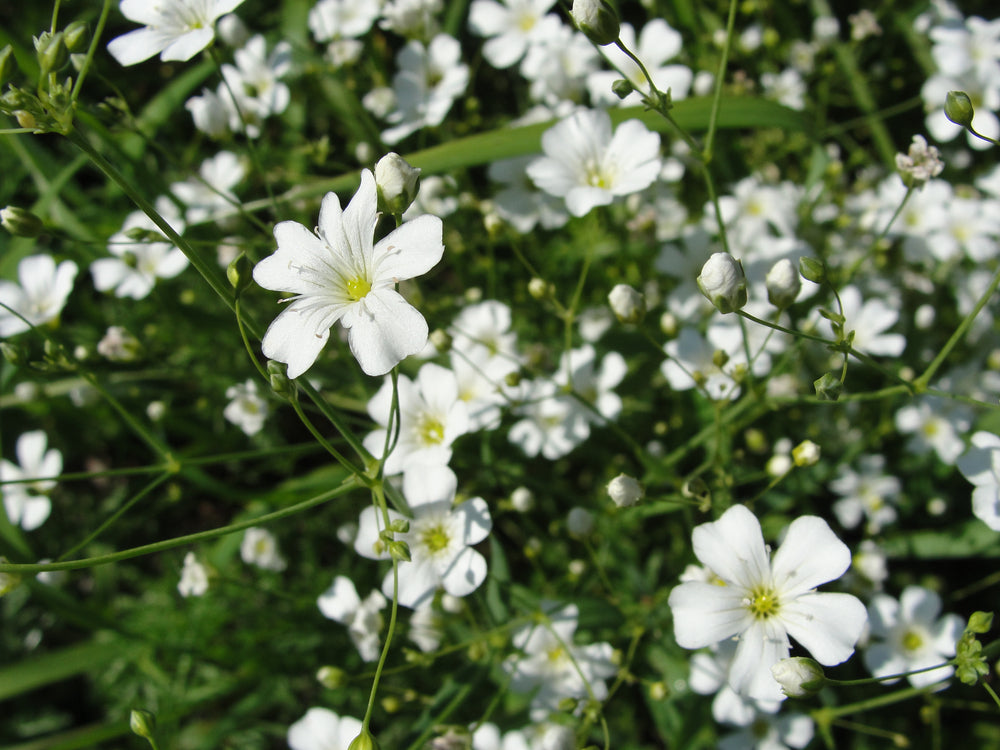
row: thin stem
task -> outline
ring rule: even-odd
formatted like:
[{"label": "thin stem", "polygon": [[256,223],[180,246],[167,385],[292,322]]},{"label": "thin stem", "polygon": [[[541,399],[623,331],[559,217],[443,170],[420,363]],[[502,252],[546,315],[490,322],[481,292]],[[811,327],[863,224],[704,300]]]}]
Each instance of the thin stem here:
[{"label": "thin stem", "polygon": [[[718,113],[721,107],[722,91],[722,85],[725,78],[731,44],[734,33],[735,17],[737,4],[736,0],[731,0],[727,18],[726,35],[718,70],[715,80],[712,107],[710,113],[708,129],[705,138],[705,147],[702,153],[703,162],[707,165],[713,159],[714,139],[717,131]],[[720,228],[722,223],[719,216]]]},{"label": "thin stem", "polygon": [[31,574],[49,571],[72,570],[81,570],[168,550],[220,537],[255,526],[261,525],[282,519],[323,504],[361,486],[354,477],[349,477],[338,487],[309,499],[272,513],[209,530],[186,535],[113,553],[73,561],[27,564],[0,564],[0,573]]},{"label": "thin stem", "polygon": [[110,11],[112,0],[104,0],[101,12],[89,46],[86,55],[85,59],[71,93],[71,103],[75,103],[78,99],[86,76],[92,66],[92,62],[101,41],[101,37]]}]

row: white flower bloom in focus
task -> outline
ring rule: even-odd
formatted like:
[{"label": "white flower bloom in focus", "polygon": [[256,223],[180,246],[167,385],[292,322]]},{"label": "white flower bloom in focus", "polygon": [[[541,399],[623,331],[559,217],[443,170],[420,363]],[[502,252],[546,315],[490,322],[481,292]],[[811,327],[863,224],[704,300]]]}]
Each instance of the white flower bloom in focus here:
[{"label": "white flower bloom in focus", "polygon": [[[64,260],[57,266],[49,255],[33,255],[22,258],[18,264],[18,284],[8,280],[0,280],[0,302],[7,307],[0,307],[0,338],[7,338],[29,330],[29,324],[39,326],[57,318],[62,310],[72,289],[78,268],[74,261]],[[16,312],[21,316],[13,314],[8,308]]]},{"label": "white flower bloom in focus", "polygon": [[293,220],[280,223],[274,229],[278,250],[255,266],[253,274],[257,284],[267,289],[293,293],[284,311],[272,322],[263,339],[263,353],[269,358],[288,364],[288,377],[297,378],[313,364],[328,339],[331,326],[338,321],[348,332],[349,347],[366,375],[384,375],[404,358],[421,350],[427,341],[428,329],[424,317],[393,289],[396,282],[423,274],[439,261],[443,253],[441,219],[426,215],[404,224],[375,244],[373,233],[378,219],[376,189],[372,172],[363,170],[358,192],[343,212],[336,194],[328,193],[322,202],[317,235]]},{"label": "white flower bloom in focus", "polygon": [[578,610],[576,604],[569,604],[549,614],[544,622],[523,626],[516,631],[513,637],[513,644],[522,653],[504,662],[503,669],[511,675],[511,689],[525,694],[537,690],[532,698],[530,715],[533,721],[543,721],[552,712],[558,711],[559,702],[566,698],[585,699],[592,696],[599,702],[607,696],[605,681],[618,671],[612,660],[613,648],[608,642],[580,646],[573,643],[573,639],[577,624]]},{"label": "white flower bloom in focus", "polygon": [[224,417],[230,422],[238,426],[246,435],[251,436],[257,434],[262,428],[269,411],[268,403],[259,393],[256,381],[249,379],[244,383],[231,386],[226,390],[226,398],[231,399],[223,411]]},{"label": "white flower bloom in focus", "polygon": [[[169,279],[178,275],[188,267],[188,260],[184,253],[165,238],[158,227],[140,210],[127,215],[121,230],[108,239],[108,251],[115,257],[98,259],[92,262],[90,269],[96,288],[100,291],[114,290],[115,296],[142,299],[146,297],[156,284],[157,279]],[[162,195],[155,203],[156,210],[179,235],[183,233],[185,224],[174,204]],[[149,233],[147,238],[131,239],[131,233]]]},{"label": "white flower bloom in focus", "polygon": [[839,578],[851,564],[850,550],[832,533],[825,521],[815,516],[803,516],[792,522],[780,547],[770,559],[757,518],[741,504],[728,509],[717,521],[696,526],[692,536],[695,556],[719,578],[724,585],[699,582],[685,582],[672,590],[668,601],[673,613],[676,642],[684,648],[697,649],[737,636],[738,645],[729,674],[728,684],[741,695],[760,700],[783,700],[783,695],[769,668],[790,654],[790,635],[822,665],[837,665],[850,657],[867,619],[864,604],[849,594],[815,592],[815,586]]},{"label": "white flower bloom in focus", "polygon": [[[943,663],[955,654],[956,643],[964,630],[964,623],[958,615],[949,614],[939,618],[941,603],[939,596],[934,592],[919,586],[908,586],[903,591],[898,602],[890,596],[878,593],[869,604],[870,635],[873,641],[864,654],[865,664],[874,676],[879,677],[922,669]],[[948,666],[908,676],[909,683],[916,687],[924,687],[950,677],[955,668]]]},{"label": "white flower bloom in focus", "polygon": [[304,716],[288,728],[287,741],[291,750],[348,750],[352,741],[362,732],[362,722],[355,718],[346,716],[341,717],[329,709],[314,706],[308,710]]},{"label": "white flower bloom in focus", "polygon": [[973,434],[970,447],[956,461],[957,468],[967,480],[975,486],[972,495],[973,514],[994,530],[1000,532],[1000,436],[988,432],[980,431]]},{"label": "white flower bloom in focus", "polygon": [[201,597],[207,592],[209,583],[207,569],[198,561],[194,552],[188,552],[185,556],[181,573],[181,577],[177,587],[181,597]]},{"label": "white flower bloom in focus", "polygon": [[612,135],[611,117],[605,111],[581,109],[546,131],[541,138],[545,155],[528,165],[527,173],[539,188],[551,194],[565,199],[568,210],[575,216],[583,216],[596,206],[610,204],[615,198],[645,189],[655,181],[661,169],[659,134],[650,131],[639,120],[629,120],[620,124]]},{"label": "white flower bloom in focus", "polygon": [[277,543],[273,535],[264,528],[252,527],[247,529],[243,538],[240,550],[242,559],[245,563],[269,570],[279,572],[285,569],[287,564],[277,548]]},{"label": "white flower bloom in focus", "polygon": [[[403,375],[398,376],[397,387],[399,411],[398,436],[395,447],[386,459],[383,470],[385,476],[422,470],[437,466],[447,466],[452,454],[451,446],[455,439],[468,431],[468,406],[459,397],[458,384],[454,373],[435,363],[426,363],[421,367],[415,382]],[[382,457],[386,443],[386,431],[391,411],[393,387],[390,377],[385,382],[368,404],[368,414],[382,427],[368,434],[364,440],[364,446],[374,457]]]},{"label": "white flower bloom in focus", "polygon": [[57,449],[49,449],[45,432],[39,430],[24,433],[19,436],[15,448],[18,464],[0,458],[0,479],[5,482],[0,488],[8,521],[28,531],[36,529],[46,521],[51,511],[51,503],[47,495],[56,485],[56,481],[50,478],[60,475],[63,467],[62,455]]},{"label": "white flower bloom in focus", "polygon": [[187,61],[214,41],[214,24],[217,19],[241,5],[244,0],[160,0],[153,2],[146,0],[122,0],[119,8],[125,17],[134,22],[144,24],[144,28],[133,30],[108,42],[108,50],[122,66],[129,66],[142,62],[159,53],[162,61]]},{"label": "white flower bloom in focus", "polygon": [[[396,540],[408,543],[412,561],[398,563],[398,600],[401,605],[416,609],[429,605],[439,587],[455,597],[466,596],[480,586],[486,577],[487,565],[485,558],[471,546],[484,540],[493,526],[486,502],[478,497],[454,505],[457,480],[453,472],[446,467],[437,466],[420,472],[410,472],[404,475],[403,492],[413,514],[408,532],[395,534]],[[361,513],[355,549],[360,555],[373,559],[389,559],[379,538],[379,533],[384,527],[382,514],[370,505]],[[393,590],[393,572],[389,570],[383,582],[382,592],[391,597]],[[391,522],[405,517],[390,508],[388,512]]]},{"label": "white flower bloom in focus", "polygon": [[318,607],[324,616],[348,627],[350,638],[365,662],[371,662],[378,659],[380,652],[380,633],[383,623],[381,612],[388,604],[385,598],[379,591],[373,591],[362,601],[353,582],[345,576],[337,576],[329,588],[318,599]]}]

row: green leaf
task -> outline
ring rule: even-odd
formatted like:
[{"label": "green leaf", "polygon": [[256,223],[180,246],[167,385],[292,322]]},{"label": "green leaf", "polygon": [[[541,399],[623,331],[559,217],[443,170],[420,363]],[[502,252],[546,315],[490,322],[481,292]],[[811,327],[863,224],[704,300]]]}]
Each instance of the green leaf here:
[{"label": "green leaf", "polygon": [[0,700],[20,695],[41,687],[59,682],[103,665],[112,660],[120,658],[136,648],[120,640],[110,641],[98,641],[94,640],[30,658],[4,668],[0,672]]},{"label": "green leaf", "polygon": [[978,519],[973,519],[963,523],[957,523],[948,529],[921,531],[903,534],[886,539],[881,547],[890,558],[945,559],[972,558],[1000,558],[1000,536]]}]

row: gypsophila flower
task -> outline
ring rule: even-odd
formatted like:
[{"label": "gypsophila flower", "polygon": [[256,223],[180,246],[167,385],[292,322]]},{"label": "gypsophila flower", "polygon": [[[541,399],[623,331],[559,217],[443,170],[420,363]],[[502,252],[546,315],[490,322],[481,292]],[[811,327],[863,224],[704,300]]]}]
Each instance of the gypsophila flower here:
[{"label": "gypsophila flower", "polygon": [[207,592],[209,583],[207,569],[198,561],[194,552],[188,552],[185,556],[180,580],[177,586],[178,591],[182,597],[201,597]]},{"label": "gypsophila flower", "polygon": [[792,522],[779,549],[770,557],[756,517],[742,505],[732,506],[716,521],[695,527],[693,538],[695,556],[719,578],[724,585],[690,581],[675,587],[669,597],[677,643],[685,648],[701,648],[735,636],[739,641],[727,682],[739,694],[762,700],[781,700],[783,696],[769,669],[789,653],[791,636],[824,666],[838,664],[850,657],[866,621],[865,607],[857,598],[843,593],[815,593],[814,586],[840,577],[850,565],[850,551],[818,516],[802,516]]},{"label": "gypsophila flower", "polygon": [[919,135],[915,135],[907,154],[897,153],[895,157],[895,164],[905,184],[910,187],[920,187],[930,179],[939,175],[944,170],[944,164],[936,147],[928,145],[926,139]]},{"label": "gypsophila flower", "polygon": [[814,722],[809,716],[800,714],[785,714],[777,716],[759,714],[746,729],[721,737],[718,743],[719,750],[786,750],[803,748],[810,743],[814,735]]},{"label": "gypsophila flower", "polygon": [[741,261],[724,252],[713,253],[704,265],[696,281],[702,293],[720,312],[729,313],[744,307],[747,300],[747,283]]},{"label": "gypsophila flower", "polygon": [[644,491],[642,485],[634,478],[625,474],[620,474],[613,479],[609,483],[606,488],[609,496],[617,507],[627,507],[635,504],[644,497]]},{"label": "gypsophila flower", "polygon": [[137,64],[159,53],[162,61],[187,61],[214,41],[214,23],[223,15],[229,13],[242,4],[243,0],[160,0],[153,2],[146,0],[121,0],[120,11],[129,20],[146,25],[116,38],[108,42],[108,50],[122,66]]},{"label": "gypsophila flower", "polygon": [[380,633],[383,623],[381,612],[388,604],[385,598],[379,591],[372,591],[363,601],[359,596],[353,582],[345,576],[337,576],[329,588],[319,597],[317,604],[323,615],[328,618],[347,626],[350,638],[365,662],[375,661],[380,656]]},{"label": "gypsophila flower", "polygon": [[557,608],[550,602],[542,605],[550,613],[542,622],[520,627],[513,636],[513,643],[522,655],[512,657],[503,663],[504,670],[511,675],[511,689],[524,693],[535,691],[531,703],[531,716],[534,721],[541,721],[558,708],[560,701],[566,698],[582,699],[591,696],[600,702],[608,694],[604,680],[614,675],[617,669],[612,660],[613,649],[609,643],[578,645],[573,642],[577,625],[578,609],[574,603]]},{"label": "gypsophila flower", "polygon": [[323,200],[316,234],[294,221],[281,222],[273,229],[278,245],[276,252],[256,265],[253,274],[258,284],[267,289],[293,293],[285,309],[270,325],[261,344],[266,357],[288,364],[288,378],[298,377],[311,367],[328,339],[331,326],[338,321],[348,332],[348,343],[362,370],[369,375],[384,375],[403,359],[422,350],[429,334],[425,319],[393,288],[397,282],[425,273],[439,261],[443,252],[441,219],[426,215],[404,224],[375,244],[373,234],[378,219],[375,180],[370,170],[363,170],[359,190],[343,212],[336,194],[329,192]]},{"label": "gypsophila flower", "polygon": [[109,360],[115,362],[128,362],[135,361],[140,355],[142,348],[141,344],[137,338],[124,328],[120,326],[110,326],[96,346],[97,353]]},{"label": "gypsophila flower", "polygon": [[345,716],[341,717],[329,709],[321,707],[313,707],[308,710],[304,716],[289,727],[287,734],[287,741],[291,750],[349,750],[352,742],[362,732],[362,723],[353,717]]},{"label": "gypsophila flower", "polygon": [[226,391],[226,398],[230,400],[223,411],[223,416],[230,422],[238,426],[246,435],[251,436],[256,434],[261,430],[268,415],[269,409],[267,400],[259,393],[256,380],[249,379],[243,383],[230,386]]},{"label": "gypsophila flower", "polygon": [[[964,623],[958,615],[949,614],[939,618],[941,599],[934,591],[918,586],[908,586],[903,591],[898,601],[886,594],[876,594],[868,607],[871,642],[864,655],[865,664],[874,676],[881,677],[925,668],[941,664],[955,654],[956,642],[963,632]],[[955,668],[948,666],[911,675],[906,678],[914,687],[924,687],[945,679],[953,674]]]},{"label": "gypsophila flower", "polygon": [[58,318],[71,292],[78,268],[74,261],[63,261],[57,265],[49,255],[33,255],[22,258],[18,264],[19,285],[6,279],[0,281],[0,338],[7,338],[29,330],[31,326],[39,326]]},{"label": "gypsophila flower", "polygon": [[51,511],[51,502],[47,495],[57,486],[54,478],[62,472],[63,463],[62,454],[54,448],[48,448],[48,440],[45,431],[38,430],[23,433],[19,436],[15,448],[18,464],[0,458],[0,478],[4,483],[0,488],[8,521],[28,531],[36,529],[46,521]]},{"label": "gypsophila flower", "polygon": [[1000,531],[1000,436],[990,432],[978,431],[971,437],[971,446],[956,460],[956,466],[962,474],[974,487],[972,494],[973,514],[995,531]]},{"label": "gypsophila flower", "polygon": [[245,532],[240,549],[241,557],[244,562],[271,571],[280,572],[286,568],[287,563],[278,550],[277,543],[273,535],[264,528],[256,527],[250,527]]}]

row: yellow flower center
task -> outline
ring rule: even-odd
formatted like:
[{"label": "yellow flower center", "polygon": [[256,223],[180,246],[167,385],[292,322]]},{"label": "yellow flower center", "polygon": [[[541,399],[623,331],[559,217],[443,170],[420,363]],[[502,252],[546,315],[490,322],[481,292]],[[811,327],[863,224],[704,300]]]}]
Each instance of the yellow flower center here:
[{"label": "yellow flower center", "polygon": [[362,277],[354,277],[346,281],[346,290],[348,295],[353,301],[357,301],[366,296],[371,289],[371,285],[369,281]]},{"label": "yellow flower center", "polygon": [[752,591],[747,604],[748,608],[756,619],[764,619],[769,618],[777,614],[780,608],[780,602],[774,591],[768,588],[758,587]]},{"label": "yellow flower center", "polygon": [[920,633],[914,630],[908,630],[903,636],[901,640],[901,644],[904,649],[911,652],[919,650],[923,644],[923,638]]},{"label": "yellow flower center", "polygon": [[418,422],[417,431],[421,443],[425,445],[435,445],[440,444],[444,441],[445,435],[444,425],[435,417],[428,415],[423,415]]},{"label": "yellow flower center", "polygon": [[423,531],[421,538],[421,542],[424,547],[432,553],[436,553],[446,548],[449,544],[450,538],[447,532],[443,526],[439,524]]}]

